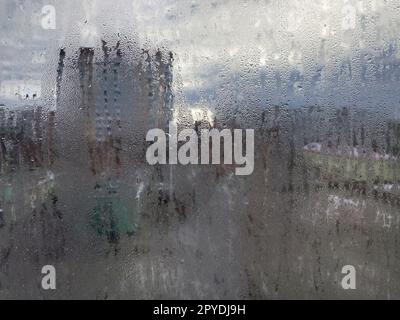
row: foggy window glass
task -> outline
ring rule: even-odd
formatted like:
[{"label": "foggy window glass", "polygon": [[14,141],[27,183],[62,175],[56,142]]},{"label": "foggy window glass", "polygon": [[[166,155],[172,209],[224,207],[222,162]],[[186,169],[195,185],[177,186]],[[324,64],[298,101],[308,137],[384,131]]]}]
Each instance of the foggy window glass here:
[{"label": "foggy window glass", "polygon": [[[0,299],[306,299],[400,298],[399,252],[400,201],[400,9],[398,0],[287,0],[277,1],[79,0],[0,0]],[[55,267],[57,290],[47,290],[42,281],[45,266]]]}]

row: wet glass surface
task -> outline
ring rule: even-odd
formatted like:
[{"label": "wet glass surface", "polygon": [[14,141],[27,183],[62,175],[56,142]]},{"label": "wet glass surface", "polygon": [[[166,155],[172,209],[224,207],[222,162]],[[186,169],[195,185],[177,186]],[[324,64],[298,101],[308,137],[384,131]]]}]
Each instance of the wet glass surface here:
[{"label": "wet glass surface", "polygon": [[[400,139],[400,8],[398,0],[282,1],[184,1],[171,0],[131,1],[46,1],[0,0],[0,298],[66,299],[75,298],[259,299],[268,298],[400,298],[399,274]],[[146,132],[156,127],[168,132],[170,122],[180,129],[254,129],[254,170],[248,175],[237,175],[233,164],[154,164],[146,162]],[[57,270],[57,290],[43,290],[41,269],[50,264]],[[342,267],[352,265],[356,272],[356,289],[344,290]]]}]

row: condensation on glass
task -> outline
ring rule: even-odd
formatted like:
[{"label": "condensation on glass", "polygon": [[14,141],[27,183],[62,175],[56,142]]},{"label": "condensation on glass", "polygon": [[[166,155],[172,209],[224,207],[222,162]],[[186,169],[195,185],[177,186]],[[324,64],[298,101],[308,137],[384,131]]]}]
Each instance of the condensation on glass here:
[{"label": "condensation on glass", "polygon": [[[71,298],[226,298],[400,298],[399,249],[400,157],[400,8],[398,0],[195,1],[157,0],[110,1],[0,0],[0,298],[66,299]],[[181,128],[255,129],[255,169],[250,176],[237,176],[230,165],[149,165],[146,161],[146,132],[153,128],[167,129],[172,120]],[[43,290],[40,285],[43,265],[53,265],[57,271],[57,290]],[[357,290],[342,289],[342,266],[353,265],[357,273]]]}]

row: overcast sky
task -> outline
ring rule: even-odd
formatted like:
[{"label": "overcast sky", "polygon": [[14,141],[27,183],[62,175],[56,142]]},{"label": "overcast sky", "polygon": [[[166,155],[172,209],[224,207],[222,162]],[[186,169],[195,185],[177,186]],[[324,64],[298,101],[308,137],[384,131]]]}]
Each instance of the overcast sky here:
[{"label": "overcast sky", "polygon": [[[176,58],[174,68],[175,80],[185,92],[202,92],[230,81],[229,86],[250,93],[260,86],[260,74],[265,74],[267,93],[272,103],[303,104],[321,103],[356,104],[396,103],[400,101],[393,91],[398,85],[400,54],[398,48],[400,33],[400,9],[397,0],[345,0],[331,1],[325,0],[227,1],[129,0],[111,1],[96,0],[46,1],[0,0],[1,12],[0,77],[1,85],[0,98],[6,96],[15,89],[15,80],[29,82],[27,86],[36,87],[43,77],[43,65],[50,62],[49,48],[99,45],[101,37],[115,42],[117,33],[138,39],[141,45],[156,47],[165,47],[174,52]],[[43,6],[54,5],[56,16],[55,30],[43,28]],[[235,78],[234,74],[244,74],[249,76]],[[28,87],[25,91],[33,92]]]}]

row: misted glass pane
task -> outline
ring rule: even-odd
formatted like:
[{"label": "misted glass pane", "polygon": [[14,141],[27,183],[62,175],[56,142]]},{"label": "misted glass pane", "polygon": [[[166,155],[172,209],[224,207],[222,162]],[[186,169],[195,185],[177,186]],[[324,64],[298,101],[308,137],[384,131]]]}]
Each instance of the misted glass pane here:
[{"label": "misted glass pane", "polygon": [[269,299],[306,298],[340,299],[367,298],[400,299],[400,212],[400,8],[398,0],[298,0],[266,1],[91,0],[0,0],[0,298],[7,299]]}]

